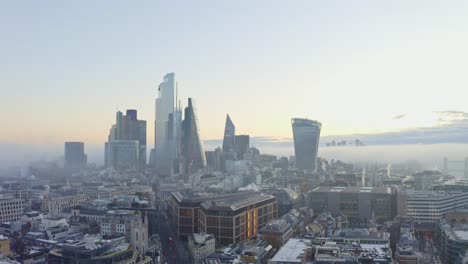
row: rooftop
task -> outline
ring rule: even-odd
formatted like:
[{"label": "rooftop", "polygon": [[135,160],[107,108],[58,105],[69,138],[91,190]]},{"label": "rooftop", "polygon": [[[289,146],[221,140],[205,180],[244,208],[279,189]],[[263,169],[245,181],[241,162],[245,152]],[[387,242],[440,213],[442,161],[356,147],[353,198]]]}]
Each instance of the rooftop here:
[{"label": "rooftop", "polygon": [[288,240],[286,244],[282,246],[279,250],[271,260],[273,262],[283,262],[292,263],[296,262],[298,263],[302,263],[303,258],[306,253],[307,249],[311,249],[311,245],[309,241],[305,239],[295,239],[293,238]]},{"label": "rooftop", "polygon": [[239,193],[235,193],[235,195],[227,197],[211,199],[201,204],[201,207],[207,210],[228,210],[235,211],[242,208],[258,203],[274,199],[276,202],[276,198],[274,196],[265,194],[258,192],[241,192]]},{"label": "rooftop", "polygon": [[320,186],[311,191],[317,193],[317,192],[326,193],[332,192],[343,193],[366,193],[385,194],[391,194],[391,188],[389,187],[356,187],[352,186],[348,187],[340,187],[324,186]]}]

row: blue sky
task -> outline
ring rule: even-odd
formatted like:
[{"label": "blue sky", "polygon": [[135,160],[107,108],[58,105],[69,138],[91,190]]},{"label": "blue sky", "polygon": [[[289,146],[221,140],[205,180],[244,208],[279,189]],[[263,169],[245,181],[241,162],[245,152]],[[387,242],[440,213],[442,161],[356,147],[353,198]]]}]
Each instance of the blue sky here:
[{"label": "blue sky", "polygon": [[[424,127],[439,127],[447,124],[439,121],[437,112],[449,110],[468,111],[466,65],[468,58],[468,1],[195,1],[10,1],[2,3],[0,10],[0,85],[1,125],[0,142],[17,143],[58,144],[68,140],[78,140],[97,145],[104,142],[117,109],[137,108],[140,118],[148,120],[148,141],[152,144],[156,87],[166,72],[177,72],[181,98],[194,97],[197,103],[202,136],[206,139],[222,138],[225,114],[229,112],[239,132],[261,137],[291,137],[290,117],[305,117],[322,121],[324,136],[340,135],[396,133]],[[393,118],[401,114],[406,118]]]}]

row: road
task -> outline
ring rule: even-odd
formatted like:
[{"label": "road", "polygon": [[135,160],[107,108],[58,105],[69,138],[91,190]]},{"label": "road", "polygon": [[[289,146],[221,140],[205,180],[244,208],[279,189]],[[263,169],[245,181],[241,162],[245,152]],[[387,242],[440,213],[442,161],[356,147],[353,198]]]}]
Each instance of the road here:
[{"label": "road", "polygon": [[176,240],[174,233],[168,219],[166,211],[160,206],[161,210],[160,209],[158,219],[159,225],[159,235],[160,237],[162,250],[161,263],[173,264],[186,263],[191,263],[189,255],[187,250],[184,246],[182,242]]}]

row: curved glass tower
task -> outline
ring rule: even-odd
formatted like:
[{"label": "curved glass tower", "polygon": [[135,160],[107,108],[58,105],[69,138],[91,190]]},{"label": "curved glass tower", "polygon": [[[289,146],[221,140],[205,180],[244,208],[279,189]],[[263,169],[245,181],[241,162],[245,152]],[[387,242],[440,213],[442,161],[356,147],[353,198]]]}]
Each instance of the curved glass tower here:
[{"label": "curved glass tower", "polygon": [[293,134],[296,164],[296,168],[303,170],[310,171],[316,171],[316,164],[318,149],[321,127],[322,126],[320,122],[313,120],[298,118],[294,118],[291,120],[292,124]]}]

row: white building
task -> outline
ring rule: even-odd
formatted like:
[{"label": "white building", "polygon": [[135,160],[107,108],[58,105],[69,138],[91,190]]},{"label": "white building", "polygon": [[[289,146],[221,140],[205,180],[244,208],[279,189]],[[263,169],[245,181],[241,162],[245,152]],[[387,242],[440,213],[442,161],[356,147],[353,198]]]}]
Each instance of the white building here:
[{"label": "white building", "polygon": [[268,263],[271,264],[281,264],[286,263],[290,264],[295,263],[305,263],[308,254],[307,252],[311,249],[311,245],[309,240],[305,239],[298,239],[292,238],[287,241],[278,251],[274,256]]},{"label": "white building", "polygon": [[69,226],[66,218],[58,217],[48,217],[41,219],[41,223],[39,225],[39,231],[43,231],[59,226]]},{"label": "white building", "polygon": [[6,197],[0,196],[0,223],[3,222],[12,222],[16,221],[20,219],[24,212],[24,209],[25,201],[21,199],[17,199],[9,196]]},{"label": "white building", "polygon": [[188,237],[188,247],[193,260],[195,264],[200,264],[203,260],[216,251],[215,246],[215,240],[214,236],[206,233],[194,233]]},{"label": "white building", "polygon": [[468,206],[468,192],[445,192],[423,191],[418,191],[408,190],[405,197],[406,209],[406,215],[412,217],[415,221],[424,222],[428,222],[437,221],[443,217],[447,213],[454,210]]},{"label": "white building", "polygon": [[[148,247],[148,223],[147,216],[135,211],[127,210],[112,210],[107,212],[106,216],[101,220],[100,227],[101,231],[101,235],[109,235],[115,233],[121,233],[125,235],[125,240],[129,242],[132,241],[137,248],[140,253],[145,251]],[[136,233],[137,231],[139,231],[137,236]]]},{"label": "white building", "polygon": [[84,203],[89,200],[89,196],[88,196],[84,194],[77,194],[79,195],[65,196],[58,196],[56,197],[52,196],[48,196],[44,197],[42,207],[42,211],[51,214],[57,214],[61,213],[63,209],[72,207],[83,204]]}]

